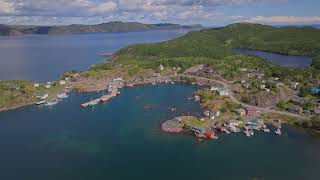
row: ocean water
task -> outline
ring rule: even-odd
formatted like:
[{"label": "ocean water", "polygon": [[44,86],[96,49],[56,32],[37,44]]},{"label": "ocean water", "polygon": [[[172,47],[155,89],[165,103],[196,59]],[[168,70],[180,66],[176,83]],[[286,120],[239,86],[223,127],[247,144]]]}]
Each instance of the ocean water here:
[{"label": "ocean water", "polygon": [[36,35],[14,36],[0,36],[0,80],[24,80],[45,81],[56,80],[64,72],[70,70],[83,70],[88,68],[92,65],[106,60],[104,57],[98,56],[103,53],[112,53],[121,48],[125,47],[130,44],[156,42],[172,39],[183,35],[190,30],[160,30],[158,31],[150,31],[119,33],[98,33],[78,34],[56,35]]},{"label": "ocean water", "polygon": [[297,56],[285,55],[274,53],[267,52],[254,50],[242,49],[237,48],[232,50],[236,53],[245,54],[255,55],[259,57],[263,58],[281,66],[288,67],[306,67],[310,66],[312,62],[312,58],[311,57],[303,56]]},{"label": "ocean water", "polygon": [[[181,134],[168,134],[160,131],[161,123],[178,115],[203,112],[200,106],[193,101],[187,99],[200,87],[183,84],[163,84],[155,86],[149,85],[122,89],[120,96],[116,97],[106,104],[99,105],[94,108],[81,108],[80,104],[103,93],[72,93],[70,98],[52,107],[45,107],[31,106],[11,111],[0,113],[0,179],[11,180],[31,179],[36,180],[68,180],[72,179],[83,180],[105,180],[138,179],[145,180],[181,179],[190,180],[199,179],[248,180],[256,178],[278,180],[319,180],[320,156],[320,140],[309,135],[306,132],[288,127],[284,127],[282,137],[271,134],[256,133],[252,138],[248,138],[243,134],[219,135],[219,140],[213,141],[197,142],[193,136]],[[178,108],[176,112],[169,112],[170,107]]]}]

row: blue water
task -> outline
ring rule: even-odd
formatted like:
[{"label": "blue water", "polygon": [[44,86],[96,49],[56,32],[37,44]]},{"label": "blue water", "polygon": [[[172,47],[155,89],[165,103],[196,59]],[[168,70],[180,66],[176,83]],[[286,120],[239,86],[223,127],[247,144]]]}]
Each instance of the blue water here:
[{"label": "blue water", "polygon": [[[133,179],[148,180],[179,179],[190,180],[199,179],[250,180],[256,177],[260,179],[285,180],[317,180],[319,176],[320,160],[320,140],[309,136],[305,132],[286,127],[284,127],[282,137],[271,134],[256,133],[251,139],[242,134],[219,135],[219,140],[199,143],[190,135],[178,135],[161,132],[161,123],[178,115],[185,114],[192,112],[201,113],[201,108],[193,101],[188,99],[199,88],[195,86],[182,84],[163,84],[156,86],[149,85],[134,88],[122,89],[121,96],[116,97],[106,104],[99,105],[92,109],[81,108],[79,104],[101,94],[84,94],[72,93],[70,98],[50,108],[33,106],[6,112],[0,113],[0,180],[19,180],[23,179],[32,180],[86,180],[90,179],[99,180],[122,180]],[[170,107],[178,108],[176,112],[169,112]]]},{"label": "blue water", "polygon": [[64,72],[70,70],[83,70],[96,63],[104,61],[106,59],[98,55],[102,53],[112,53],[121,48],[131,44],[138,43],[157,42],[172,39],[185,34],[188,30],[162,30],[160,31],[148,31],[140,32],[118,33],[99,33],[79,34],[57,35],[31,35],[10,37],[6,36],[0,37],[0,80],[27,80],[42,81],[55,80]]},{"label": "blue water", "polygon": [[288,67],[306,67],[310,66],[312,62],[312,57],[300,56],[283,55],[281,54],[273,53],[261,51],[236,48],[232,50],[237,53],[244,54],[256,55],[257,56],[263,58],[281,66]]}]

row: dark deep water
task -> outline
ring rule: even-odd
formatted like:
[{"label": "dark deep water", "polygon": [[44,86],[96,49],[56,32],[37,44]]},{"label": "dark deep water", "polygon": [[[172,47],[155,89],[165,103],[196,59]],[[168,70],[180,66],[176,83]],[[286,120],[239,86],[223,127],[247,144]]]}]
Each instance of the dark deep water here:
[{"label": "dark deep water", "polygon": [[185,34],[189,30],[162,30],[158,31],[151,31],[120,33],[100,33],[78,34],[56,35],[42,35],[10,36],[0,36],[0,80],[27,80],[42,81],[55,80],[64,72],[70,70],[83,70],[88,68],[92,65],[105,60],[105,57],[98,56],[102,53],[112,53],[119,49],[131,44],[139,43],[156,42],[172,39]]},{"label": "dark deep water", "polygon": [[274,53],[267,52],[254,50],[244,49],[235,48],[234,50],[233,48],[233,52],[242,54],[246,54],[255,55],[259,57],[263,58],[272,62],[279,65],[286,67],[306,67],[310,66],[312,62],[312,58],[311,57],[301,56],[297,56],[285,55]]},{"label": "dark deep water", "polygon": [[[99,94],[84,94],[72,93],[71,97],[51,108],[33,106],[0,113],[0,179],[7,180],[19,180],[23,179],[42,180],[86,180],[91,179],[95,180],[148,179],[158,180],[169,179],[181,179],[190,180],[199,179],[248,180],[253,178],[278,180],[319,180],[320,171],[320,141],[301,131],[290,128],[284,128],[282,136],[276,136],[272,133],[268,134],[257,133],[251,138],[247,138],[243,134],[221,135],[219,140],[199,143],[191,136],[167,134],[160,131],[160,126],[163,121],[179,114],[185,114],[192,111],[201,112],[200,106],[191,100],[187,100],[198,87],[182,84],[163,84],[156,86],[148,85],[134,88],[122,89],[121,94],[106,104],[97,106],[92,109],[80,108],[80,104]],[[171,107],[177,107],[177,112],[172,113],[167,110]]]}]

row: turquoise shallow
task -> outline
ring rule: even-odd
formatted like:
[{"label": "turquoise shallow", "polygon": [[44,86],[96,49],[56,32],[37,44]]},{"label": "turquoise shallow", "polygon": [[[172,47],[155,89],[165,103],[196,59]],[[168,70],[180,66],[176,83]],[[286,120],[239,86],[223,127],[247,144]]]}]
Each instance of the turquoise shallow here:
[{"label": "turquoise shallow", "polygon": [[[320,159],[320,140],[309,135],[301,130],[285,127],[282,136],[276,136],[272,134],[256,133],[254,137],[248,138],[242,134],[220,135],[219,140],[198,143],[192,136],[161,133],[160,126],[162,122],[175,116],[192,112],[201,113],[201,109],[198,104],[188,99],[198,87],[184,84],[163,84],[157,86],[147,85],[141,87],[121,89],[121,95],[107,103],[91,109],[80,108],[80,104],[102,94],[100,93],[90,93],[84,94],[72,93],[70,98],[50,108],[30,106],[12,111],[0,113],[0,179],[7,180],[19,180],[23,179],[42,180],[85,180],[154,179],[205,179],[247,180],[257,178],[261,179],[284,180],[319,179]],[[170,107],[178,108],[176,112],[169,112]]]}]

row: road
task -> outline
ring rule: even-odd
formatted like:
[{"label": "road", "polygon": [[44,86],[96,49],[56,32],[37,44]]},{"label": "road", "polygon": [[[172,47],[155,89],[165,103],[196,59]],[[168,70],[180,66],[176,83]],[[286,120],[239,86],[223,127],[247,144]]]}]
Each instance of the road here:
[{"label": "road", "polygon": [[[263,108],[256,106],[254,106],[241,102],[234,97],[232,93],[231,91],[229,96],[233,102],[234,101],[237,104],[239,104],[246,108],[253,108],[261,111],[264,112],[277,114],[284,115],[292,117],[297,118],[304,120],[310,120],[310,118],[308,117],[302,116],[297,114],[281,111],[273,110],[269,108]],[[232,85],[229,84],[225,82],[217,80],[207,78],[203,77],[194,76],[190,75],[178,75],[174,77],[183,77],[194,78],[204,80],[215,83],[221,84],[223,85],[225,89],[231,89]]]}]

